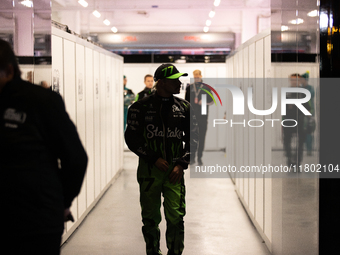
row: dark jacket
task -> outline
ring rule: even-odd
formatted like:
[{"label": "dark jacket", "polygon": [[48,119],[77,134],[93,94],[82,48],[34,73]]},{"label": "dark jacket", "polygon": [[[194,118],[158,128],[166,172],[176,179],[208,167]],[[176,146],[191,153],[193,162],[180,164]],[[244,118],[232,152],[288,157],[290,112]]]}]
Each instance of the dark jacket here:
[{"label": "dark jacket", "polygon": [[[190,113],[191,108],[189,103],[182,99],[175,97],[165,98],[159,97],[157,92],[136,102],[130,106],[128,113],[127,127],[125,133],[125,139],[129,149],[139,156],[145,164],[153,165],[159,157],[164,159],[173,167],[180,164],[186,170],[190,160],[190,150],[197,150],[198,132],[198,127],[194,115]],[[185,143],[184,149],[183,142]]]},{"label": "dark jacket", "polygon": [[142,99],[147,96],[150,96],[154,91],[152,89],[145,87],[144,90],[143,90],[137,94],[136,99],[135,97],[135,101],[141,100]]},{"label": "dark jacket", "polygon": [[52,233],[63,231],[63,209],[70,207],[72,200],[79,194],[87,164],[87,155],[81,143],[76,129],[65,110],[64,104],[60,95],[52,91],[24,81],[18,77],[6,84],[0,95],[0,166],[1,176],[0,187],[2,211],[7,213],[3,221],[3,229],[10,235],[20,235]]},{"label": "dark jacket", "polygon": [[[189,102],[190,102],[192,107],[193,107],[195,114],[196,112],[196,117],[200,123],[200,120],[207,120],[209,111],[207,109],[207,114],[202,116],[201,111],[201,105],[197,103],[196,105],[195,100],[196,96],[197,97],[197,101],[198,103],[201,99],[203,94],[207,95],[207,104],[213,103],[213,99],[204,91],[199,88],[203,88],[212,93],[210,89],[205,86],[204,86],[202,82],[198,82],[196,83],[190,84],[186,89],[185,99]],[[209,106],[208,104],[207,107]]]}]

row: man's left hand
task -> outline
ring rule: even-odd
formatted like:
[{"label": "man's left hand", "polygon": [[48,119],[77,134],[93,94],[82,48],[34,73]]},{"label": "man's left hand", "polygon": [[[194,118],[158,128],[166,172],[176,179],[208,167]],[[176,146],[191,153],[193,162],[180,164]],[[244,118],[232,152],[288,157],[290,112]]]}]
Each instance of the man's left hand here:
[{"label": "man's left hand", "polygon": [[180,183],[181,180],[183,176],[183,167],[179,165],[176,165],[172,171],[169,176],[170,182],[174,184],[179,183]]}]

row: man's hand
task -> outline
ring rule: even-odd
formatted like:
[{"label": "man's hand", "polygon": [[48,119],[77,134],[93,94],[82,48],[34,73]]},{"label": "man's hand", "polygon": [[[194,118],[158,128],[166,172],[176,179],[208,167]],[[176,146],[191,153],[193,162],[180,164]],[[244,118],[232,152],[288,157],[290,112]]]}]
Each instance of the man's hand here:
[{"label": "man's hand", "polygon": [[169,177],[171,183],[176,184],[178,182],[179,184],[183,176],[183,167],[179,165],[176,165],[170,174]]},{"label": "man's hand", "polygon": [[167,171],[169,167],[169,163],[165,160],[161,158],[158,158],[156,162],[155,161],[155,166],[160,170],[164,172],[166,172]]}]

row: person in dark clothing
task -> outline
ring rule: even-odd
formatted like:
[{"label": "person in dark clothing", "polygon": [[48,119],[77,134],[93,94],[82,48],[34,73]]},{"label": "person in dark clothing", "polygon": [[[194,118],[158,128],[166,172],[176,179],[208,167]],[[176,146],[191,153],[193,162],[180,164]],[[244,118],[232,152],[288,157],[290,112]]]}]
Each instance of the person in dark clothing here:
[{"label": "person in dark clothing", "polygon": [[0,168],[1,172],[0,191],[0,199],[2,207],[2,228],[5,233],[1,239],[1,247],[11,249],[11,254],[27,254],[52,255],[60,253],[61,238],[64,227],[64,221],[73,219],[69,209],[73,200],[79,193],[87,166],[87,155],[82,145],[75,127],[65,110],[64,104],[60,95],[52,91],[30,83],[19,78],[21,73],[13,51],[7,42],[0,40]]},{"label": "person in dark clothing", "polygon": [[[286,120],[284,125],[288,127],[283,127],[283,139],[284,147],[288,165],[297,165],[297,167],[300,165],[303,159],[303,148],[306,137],[305,122],[307,117],[298,109],[296,105],[291,104],[287,104],[286,109],[286,115],[283,115],[283,120]],[[290,79],[291,87],[298,87],[300,75],[298,74],[291,74]],[[303,98],[303,93],[288,93],[286,98],[294,99]],[[310,104],[308,101],[307,103],[302,104],[309,112],[311,109]],[[295,135],[297,143],[296,142],[296,147],[292,147],[292,139]],[[296,127],[289,127],[293,126],[297,123]]]},{"label": "person in dark clothing", "polygon": [[[207,94],[207,106],[213,104],[213,99],[204,91],[200,89],[203,88],[207,90],[212,93],[210,89],[204,86],[202,78],[201,72],[202,71],[198,70],[193,71],[194,79],[194,83],[189,85],[186,89],[185,99],[190,102],[194,110],[198,124],[199,128],[199,143],[197,153],[197,161],[198,165],[203,165],[202,159],[203,155],[204,148],[208,122],[208,110],[206,115],[199,114],[201,113],[201,98],[203,94]],[[196,154],[192,152],[191,159],[193,165],[195,162],[195,158]]]},{"label": "person in dark clothing", "polygon": [[142,91],[138,93],[135,99],[135,101],[137,101],[143,99],[145,97],[150,95],[154,92],[153,87],[153,76],[149,74],[147,74],[146,76],[145,74],[144,81],[145,87]]},{"label": "person in dark clothing", "polygon": [[309,71],[308,71],[300,76],[300,81],[302,88],[308,89],[311,94],[311,98],[309,102],[310,108],[311,108],[310,113],[311,111],[312,116],[310,116],[306,117],[306,121],[305,125],[306,135],[305,143],[306,143],[307,154],[308,156],[312,156],[313,146],[313,141],[314,139],[313,134],[315,130],[316,126],[315,121],[315,104],[314,106],[315,91],[314,87],[308,84],[309,80]]},{"label": "person in dark clothing", "polygon": [[162,254],[160,250],[160,232],[158,226],[161,220],[160,210],[162,193],[164,198],[164,212],[167,223],[166,240],[168,251],[167,255],[182,254],[184,247],[184,225],[183,218],[186,212],[185,205],[184,169],[187,169],[190,159],[190,152],[195,151],[197,146],[198,128],[194,115],[188,102],[172,95],[180,93],[181,83],[178,78],[188,74],[178,72],[175,66],[168,64],[162,64],[156,71],[154,76],[156,91],[155,93],[136,102],[129,108],[127,126],[125,133],[125,140],[130,150],[140,157],[137,173],[137,178],[140,189],[140,202],[142,210],[143,225],[142,230],[146,244],[146,253],[149,255]]}]

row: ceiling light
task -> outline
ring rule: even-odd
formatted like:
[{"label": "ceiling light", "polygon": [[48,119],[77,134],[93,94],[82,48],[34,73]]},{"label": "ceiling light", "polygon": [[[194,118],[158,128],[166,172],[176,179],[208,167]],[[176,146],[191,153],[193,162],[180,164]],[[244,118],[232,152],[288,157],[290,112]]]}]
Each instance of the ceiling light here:
[{"label": "ceiling light", "polygon": [[204,32],[208,32],[209,31],[209,27],[205,26],[203,30]]},{"label": "ceiling light", "polygon": [[210,11],[209,16],[211,18],[213,18],[215,15],[215,11]]},{"label": "ceiling light", "polygon": [[102,22],[106,25],[109,26],[110,25],[110,21],[106,19]]},{"label": "ceiling light", "polygon": [[285,31],[289,30],[289,27],[284,25],[281,26],[281,31]]},{"label": "ceiling light", "polygon": [[98,18],[102,15],[96,10],[94,10],[93,13],[94,16]]},{"label": "ceiling light", "polygon": [[211,24],[211,20],[207,20],[206,22],[206,26],[210,26]]},{"label": "ceiling light", "polygon": [[215,7],[219,6],[219,5],[221,1],[222,0],[215,0],[214,2],[214,6],[217,6]]},{"label": "ceiling light", "polygon": [[310,12],[307,14],[309,17],[316,17],[320,14],[318,14],[318,10],[314,10]]},{"label": "ceiling light", "polygon": [[87,7],[88,5],[88,3],[84,0],[79,0],[78,3],[84,7]]},{"label": "ceiling light", "polygon": [[299,18],[297,19],[296,19],[289,21],[289,23],[294,24],[301,24],[305,21],[303,19]]},{"label": "ceiling light", "polygon": [[113,33],[117,33],[118,31],[119,30],[115,27],[112,27],[111,29]]},{"label": "ceiling light", "polygon": [[29,0],[23,0],[25,1],[21,1],[20,3],[25,6],[31,8],[33,7],[33,2]]}]

